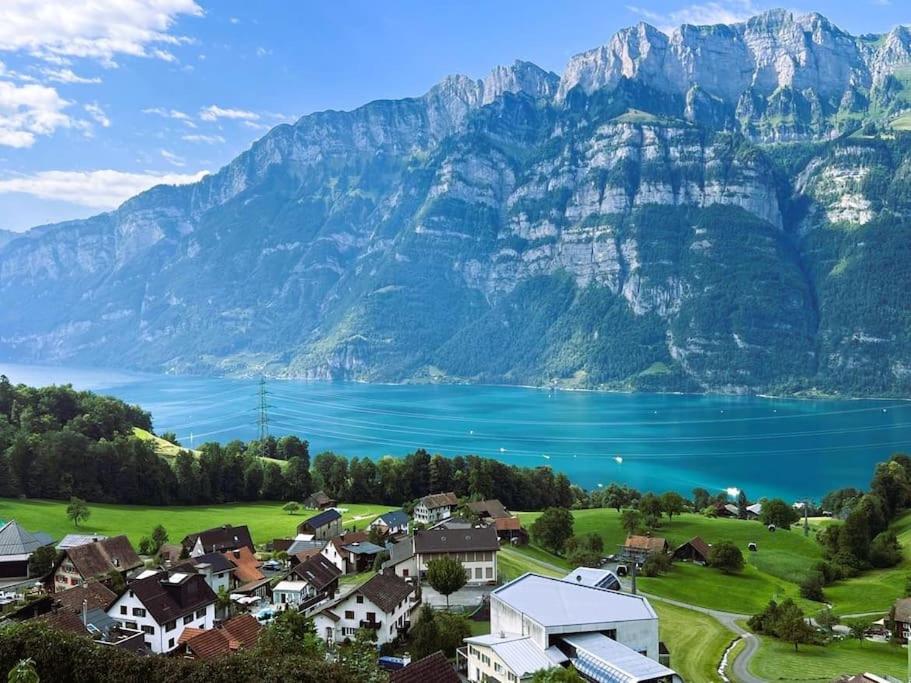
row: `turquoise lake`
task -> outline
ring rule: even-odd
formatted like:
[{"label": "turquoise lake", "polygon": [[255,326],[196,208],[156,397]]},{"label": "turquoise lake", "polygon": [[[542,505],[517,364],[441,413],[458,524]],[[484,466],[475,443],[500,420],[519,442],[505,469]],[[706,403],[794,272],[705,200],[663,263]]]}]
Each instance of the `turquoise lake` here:
[{"label": "turquoise lake", "polygon": [[[548,465],[588,489],[617,480],[643,490],[688,492],[697,485],[715,491],[731,487],[743,488],[751,498],[780,495],[787,499],[818,498],[835,487],[868,485],[874,464],[899,450],[911,450],[911,402],[892,400],[801,400],[746,397],[550,391],[515,387],[450,385],[389,385],[272,380],[267,383],[269,427],[271,435],[295,434],[310,441],[312,454],[327,450],[351,456],[401,455],[422,447],[445,455],[476,454],[523,466]],[[256,437],[259,381],[254,380],[138,374],[122,372],[0,364],[0,372],[19,382],[35,385],[70,383],[139,404],[153,415],[156,431],[175,431],[184,445]]]}]

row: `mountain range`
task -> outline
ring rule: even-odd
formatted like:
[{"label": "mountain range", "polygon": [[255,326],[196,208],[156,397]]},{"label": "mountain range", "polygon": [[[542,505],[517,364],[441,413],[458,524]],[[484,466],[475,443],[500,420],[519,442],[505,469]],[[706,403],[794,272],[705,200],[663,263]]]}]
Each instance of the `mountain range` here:
[{"label": "mountain range", "polygon": [[667,35],[645,23],[620,31],[607,44],[572,57],[561,76],[524,61],[495,69],[483,80],[451,75],[419,98],[373,101],[353,111],[324,111],[274,128],[224,168],[192,185],[154,187],[107,213],[0,237],[0,356],[8,360],[95,365],[170,372],[246,374],[376,381],[472,381],[640,390],[809,393],[907,396],[911,386],[911,133],[911,37],[904,26],[883,35],[852,36],[820,15],[773,10],[734,25],[682,26]]}]

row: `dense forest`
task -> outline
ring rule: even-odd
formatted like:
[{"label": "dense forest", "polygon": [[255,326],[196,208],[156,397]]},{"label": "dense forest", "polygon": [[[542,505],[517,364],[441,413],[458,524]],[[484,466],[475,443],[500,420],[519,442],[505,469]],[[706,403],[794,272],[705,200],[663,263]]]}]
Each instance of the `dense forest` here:
[{"label": "dense forest", "polygon": [[183,450],[174,458],[158,456],[152,444],[133,435],[133,426],[152,430],[150,414],[118,400],[72,389],[68,386],[35,389],[23,385],[13,386],[6,377],[0,377],[0,496],[60,499],[76,496],[89,501],[134,504],[199,504],[260,500],[301,500],[321,488],[337,499],[398,505],[435,491],[453,490],[460,496],[499,497],[509,508],[533,510],[553,506],[570,507],[575,495],[567,477],[546,467],[522,468],[475,456],[447,458],[420,450],[400,458],[385,457],[377,461],[321,453],[311,459],[308,442],[291,436],[249,442],[207,443],[195,451]]}]

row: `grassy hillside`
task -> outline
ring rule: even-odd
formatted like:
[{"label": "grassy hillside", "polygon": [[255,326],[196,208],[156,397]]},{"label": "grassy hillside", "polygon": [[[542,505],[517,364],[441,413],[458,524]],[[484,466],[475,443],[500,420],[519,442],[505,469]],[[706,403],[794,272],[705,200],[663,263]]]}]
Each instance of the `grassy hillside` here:
[{"label": "grassy hillside", "polygon": [[708,615],[653,600],[651,604],[659,616],[660,638],[669,648],[671,655],[671,667],[681,675],[685,681],[697,681],[707,683],[721,680],[716,670],[725,650],[735,636],[718,621]]},{"label": "grassy hillside", "polygon": [[[158,524],[165,525],[171,541],[179,541],[188,533],[229,523],[235,525],[248,524],[255,543],[264,543],[278,537],[293,537],[297,526],[309,513],[303,510],[295,515],[289,515],[281,509],[283,502],[242,503],[205,506],[173,506],[163,507],[116,505],[89,503],[91,517],[77,528],[66,518],[66,501],[0,499],[0,520],[15,519],[31,531],[45,531],[58,540],[68,533],[81,532],[109,535],[126,534],[135,545]],[[377,505],[343,504],[339,506],[343,511],[343,525],[348,528],[355,526],[359,529],[363,528],[378,515],[393,508]]]},{"label": "grassy hillside", "polygon": [[[136,437],[143,441],[151,442],[153,445],[157,454],[167,458],[175,458],[182,451],[187,451],[194,455],[198,456],[200,451],[178,446],[146,430],[134,426],[133,432]],[[287,465],[285,460],[264,457],[260,459],[266,463],[274,463],[283,468]]]}]

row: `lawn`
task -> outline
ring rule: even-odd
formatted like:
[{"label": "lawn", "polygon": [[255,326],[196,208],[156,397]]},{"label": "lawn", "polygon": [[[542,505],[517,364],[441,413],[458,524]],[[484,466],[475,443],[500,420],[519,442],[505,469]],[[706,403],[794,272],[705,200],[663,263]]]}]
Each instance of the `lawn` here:
[{"label": "lawn", "polygon": [[725,650],[736,636],[715,619],[707,615],[653,600],[651,604],[659,616],[660,638],[664,641],[671,653],[671,668],[678,672],[686,681],[721,681],[717,669]]},{"label": "lawn", "polygon": [[562,577],[572,569],[563,559],[533,546],[523,547],[503,547],[497,557],[498,570],[500,577],[504,580],[512,580],[528,572],[532,572],[547,576]]},{"label": "lawn", "polygon": [[[283,511],[281,502],[264,502],[198,506],[172,506],[164,507],[119,505],[88,503],[92,515],[76,529],[66,516],[67,501],[0,499],[0,520],[15,519],[30,531],[45,531],[58,540],[68,533],[81,532],[108,535],[127,534],[135,547],[141,537],[149,535],[156,524],[163,524],[167,530],[171,541],[178,542],[189,533],[226,524],[248,525],[255,543],[262,544],[275,538],[294,537],[297,525],[311,513],[302,509],[297,515],[290,515]],[[394,508],[378,505],[344,504],[338,506],[343,512],[343,527],[363,529],[377,515]]]},{"label": "lawn", "polygon": [[741,573],[725,574],[718,570],[694,564],[677,562],[668,574],[656,578],[639,577],[638,586],[644,592],[694,605],[730,612],[749,615],[761,611],[771,598],[780,601],[788,597],[794,598],[803,608],[815,610],[819,605],[800,599],[796,585],[761,572],[748,564]]},{"label": "lawn", "polygon": [[[133,427],[133,434],[139,439],[143,441],[151,441],[157,454],[166,458],[176,458],[181,451],[187,451],[196,456],[200,456],[200,451],[177,446],[170,442],[141,428]],[[264,457],[260,459],[264,462],[277,464],[283,469],[287,466],[287,461]]]},{"label": "lawn", "polygon": [[825,646],[801,645],[798,652],[794,652],[793,646],[770,638],[761,638],[760,648],[750,663],[750,671],[758,677],[772,681],[830,681],[843,674],[856,674],[862,672],[870,672],[882,675],[891,675],[903,680],[907,672],[907,652],[904,648],[885,643],[860,642],[854,639],[838,641]]}]

